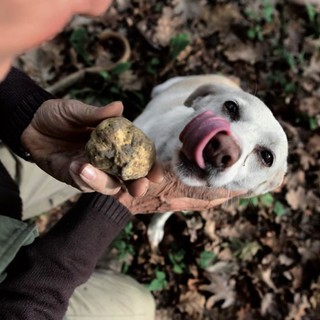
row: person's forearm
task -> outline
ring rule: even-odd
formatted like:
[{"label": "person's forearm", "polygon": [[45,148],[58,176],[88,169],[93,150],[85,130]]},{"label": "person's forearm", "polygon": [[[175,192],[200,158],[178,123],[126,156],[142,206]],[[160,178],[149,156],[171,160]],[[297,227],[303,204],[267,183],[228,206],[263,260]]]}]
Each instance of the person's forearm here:
[{"label": "person's forearm", "polygon": [[2,319],[15,319],[36,320],[48,319],[57,320],[62,318],[66,311],[69,299],[76,287],[83,283],[88,279],[101,255],[131,217],[128,210],[111,197],[94,194],[84,194],[80,200],[47,235],[35,241],[32,245],[22,248],[7,270],[8,276],[0,286],[0,313]]},{"label": "person's forearm", "polygon": [[55,98],[52,95],[40,87],[26,75],[17,69],[12,68],[6,78],[0,84],[0,139],[12,149],[16,153],[21,157],[28,158],[21,145],[20,137],[25,128],[28,126],[36,111],[44,101]]}]

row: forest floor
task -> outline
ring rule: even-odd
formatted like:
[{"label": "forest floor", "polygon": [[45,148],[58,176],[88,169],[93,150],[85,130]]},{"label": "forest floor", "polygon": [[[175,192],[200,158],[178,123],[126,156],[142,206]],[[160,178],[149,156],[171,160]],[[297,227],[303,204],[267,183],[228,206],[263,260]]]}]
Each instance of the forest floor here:
[{"label": "forest floor", "polygon": [[[289,141],[289,166],[283,187],[275,192],[202,212],[181,212],[170,217],[165,226],[164,238],[156,249],[150,247],[147,234],[151,216],[138,215],[125,229],[113,245],[114,267],[130,275],[147,286],[153,293],[157,303],[157,319],[213,319],[248,320],[252,319],[307,320],[320,319],[320,8],[316,1],[241,0],[237,1],[209,0],[173,0],[169,1],[141,0],[117,0],[104,16],[97,18],[77,17],[53,40],[19,58],[17,64],[39,83],[53,91],[60,97],[75,98],[96,105],[102,105],[114,100],[123,100],[125,107],[125,116],[133,120],[147,104],[153,87],[169,78],[180,75],[219,73],[231,76],[246,90],[258,96],[268,105],[287,133]],[[83,75],[77,71],[98,66],[98,70]],[[74,82],[62,83],[71,73],[77,78]],[[63,212],[63,207],[55,210],[52,215],[57,219]],[[38,223],[43,226],[48,220],[42,217]]]}]

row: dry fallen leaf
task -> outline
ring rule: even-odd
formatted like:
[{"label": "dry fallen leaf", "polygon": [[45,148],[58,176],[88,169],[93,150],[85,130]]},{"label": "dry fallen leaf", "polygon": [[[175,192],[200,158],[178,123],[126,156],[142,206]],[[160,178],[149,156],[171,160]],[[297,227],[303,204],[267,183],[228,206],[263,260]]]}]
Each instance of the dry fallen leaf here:
[{"label": "dry fallen leaf", "polygon": [[198,292],[196,291],[188,291],[185,293],[180,295],[180,300],[178,306],[179,310],[186,313],[191,316],[195,319],[201,317],[202,314],[204,309],[206,299],[205,298],[205,297]]},{"label": "dry fallen leaf", "polygon": [[170,42],[171,39],[178,33],[179,27],[181,24],[181,20],[179,17],[175,16],[173,9],[169,7],[164,7],[163,9],[162,16],[158,21],[157,25],[155,29],[154,39],[156,43],[160,44],[162,46],[167,46]]},{"label": "dry fallen leaf", "polygon": [[320,53],[317,51],[315,51],[310,60],[310,64],[304,68],[303,76],[307,78],[310,78],[315,81],[319,82],[320,80]]},{"label": "dry fallen leaf", "polygon": [[272,313],[271,309],[272,311],[274,300],[273,302],[274,294],[272,293],[269,293],[265,294],[263,298],[262,298],[260,310],[262,315],[265,316],[270,313]]},{"label": "dry fallen leaf", "polygon": [[178,14],[184,23],[190,19],[198,19],[198,17],[203,15],[205,5],[205,1],[201,0],[196,1],[192,0],[173,0],[172,3],[174,7],[173,11],[177,16]]},{"label": "dry fallen leaf", "polygon": [[320,135],[318,134],[313,134],[315,135],[311,136],[308,142],[307,149],[308,147],[308,151],[309,149],[311,153],[316,154],[318,152],[320,152]]},{"label": "dry fallen leaf", "polygon": [[299,149],[297,149],[296,152],[300,157],[300,162],[302,169],[307,170],[312,166],[315,165],[315,158],[311,156],[309,152],[304,150],[301,148]]},{"label": "dry fallen leaf", "polygon": [[45,87],[47,86],[49,81],[56,77],[58,70],[63,66],[64,62],[64,45],[59,39],[55,39],[44,44],[40,47],[35,49],[30,50],[20,56],[17,63],[19,67],[31,77],[39,84]]},{"label": "dry fallen leaf", "polygon": [[252,46],[239,41],[239,42],[228,48],[224,51],[224,53],[229,60],[230,61],[234,62],[235,61],[244,61],[250,64],[253,64],[262,59],[263,55],[259,52],[258,48]]},{"label": "dry fallen leaf", "polygon": [[219,31],[222,37],[229,32],[232,25],[238,22],[243,18],[236,3],[226,3],[224,4],[220,4],[216,6],[206,8],[206,9],[202,18],[205,23],[203,29],[201,32],[204,36],[213,34],[215,32]]},{"label": "dry fallen leaf", "polygon": [[305,209],[307,205],[305,201],[305,189],[299,186],[297,189],[289,189],[286,195],[286,200],[293,210],[298,210],[296,209],[300,208],[303,210]]},{"label": "dry fallen leaf", "polygon": [[285,45],[287,49],[288,50],[293,53],[298,54],[300,51],[300,46],[301,42],[303,39],[305,30],[304,29],[302,20],[295,20],[291,19],[293,20],[288,21],[287,30],[288,37],[285,40]]},{"label": "dry fallen leaf", "polygon": [[277,289],[272,279],[272,269],[270,268],[266,268],[265,270],[261,270],[261,275],[262,279],[269,287],[275,291],[277,291]]},{"label": "dry fallen leaf", "polygon": [[303,170],[299,170],[295,172],[289,172],[291,173],[287,175],[285,179],[285,184],[288,190],[293,189],[300,185],[305,185],[306,182],[305,173]]},{"label": "dry fallen leaf", "polygon": [[190,240],[192,243],[196,241],[198,237],[197,232],[199,230],[203,228],[203,222],[197,217],[192,217],[191,219],[187,219],[186,221],[188,228],[188,232],[190,236]]},{"label": "dry fallen leaf", "polygon": [[174,308],[171,308],[167,307],[165,308],[157,309],[156,311],[156,315],[155,320],[172,320],[174,316]]},{"label": "dry fallen leaf", "polygon": [[301,265],[296,265],[298,266],[293,267],[290,271],[293,277],[292,286],[295,290],[300,288],[302,283],[303,274],[303,270]]},{"label": "dry fallen leaf", "polygon": [[286,320],[302,320],[304,315],[306,315],[306,310],[309,309],[311,305],[310,304],[306,295],[304,294],[303,293],[302,297],[300,293],[296,293],[294,296],[294,303],[289,305],[290,310],[289,313],[285,319]]},{"label": "dry fallen leaf", "polygon": [[234,303],[235,299],[235,280],[231,279],[227,280],[223,275],[209,273],[208,276],[210,283],[209,285],[201,285],[198,289],[213,293],[213,295],[208,298],[206,305],[206,309],[211,309],[215,303],[221,300],[224,301],[220,308],[225,308],[229,307]]},{"label": "dry fallen leaf", "polygon": [[138,78],[139,77],[135,74],[134,74],[132,70],[127,70],[119,75],[119,84],[123,90],[133,91],[137,91],[141,90],[142,84],[142,80]]},{"label": "dry fallen leaf", "polygon": [[313,97],[308,97],[300,100],[299,108],[301,112],[305,113],[307,116],[311,117],[320,114],[320,108],[319,97],[317,97],[311,96]]},{"label": "dry fallen leaf", "polygon": [[231,250],[229,250],[231,249],[227,247],[225,248],[221,251],[220,251],[218,255],[218,259],[222,261],[230,261],[234,259],[232,258],[234,258]]}]

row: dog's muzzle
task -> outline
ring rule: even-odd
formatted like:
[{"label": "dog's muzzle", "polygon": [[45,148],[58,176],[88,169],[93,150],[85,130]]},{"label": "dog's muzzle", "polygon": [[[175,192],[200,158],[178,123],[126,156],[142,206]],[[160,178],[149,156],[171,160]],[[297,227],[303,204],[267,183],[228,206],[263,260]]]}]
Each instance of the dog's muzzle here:
[{"label": "dog's muzzle", "polygon": [[239,158],[241,153],[240,148],[231,135],[230,124],[226,119],[215,116],[212,111],[205,111],[194,118],[187,124],[180,134],[179,138],[182,143],[182,150],[181,150],[188,159],[196,163],[201,169],[205,169],[206,165],[206,162],[211,164],[214,167],[222,170],[233,165]]}]

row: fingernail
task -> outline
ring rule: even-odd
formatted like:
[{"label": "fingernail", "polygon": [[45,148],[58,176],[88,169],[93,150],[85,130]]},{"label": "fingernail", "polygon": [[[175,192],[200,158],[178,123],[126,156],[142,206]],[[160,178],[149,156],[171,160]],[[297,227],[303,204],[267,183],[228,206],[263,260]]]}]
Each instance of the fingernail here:
[{"label": "fingernail", "polygon": [[85,166],[82,170],[80,174],[80,176],[81,176],[88,180],[92,180],[96,178],[96,173],[94,169],[94,168],[89,165],[87,166]]}]

